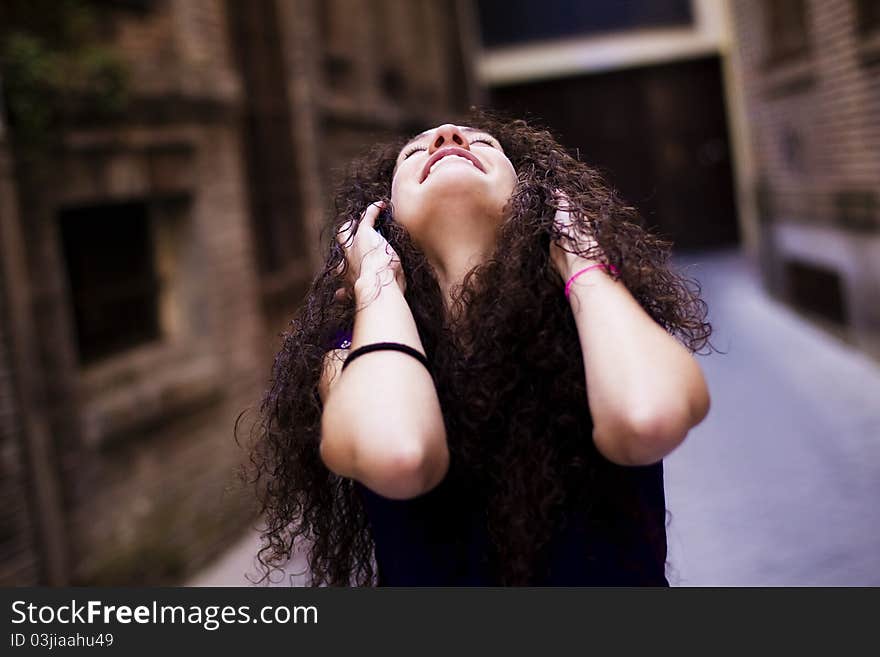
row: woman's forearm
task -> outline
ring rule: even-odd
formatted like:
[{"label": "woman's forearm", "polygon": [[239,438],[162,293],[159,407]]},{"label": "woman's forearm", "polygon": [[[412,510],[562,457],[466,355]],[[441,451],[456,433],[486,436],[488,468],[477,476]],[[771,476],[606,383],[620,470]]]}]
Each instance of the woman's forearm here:
[{"label": "woman's forearm", "polygon": [[[625,465],[642,465],[658,461],[680,444],[690,429],[704,418],[709,409],[709,395],[700,367],[690,353],[647,314],[621,281],[613,280],[603,268],[597,268],[580,275],[572,284],[570,302],[577,326],[583,356],[590,409],[595,429],[594,438],[598,449],[610,460]],[[570,264],[568,276],[595,262],[576,257]]]},{"label": "woman's forearm", "polygon": [[[432,377],[424,365],[411,356],[397,351],[379,350],[361,356],[348,365],[327,401],[322,422],[322,453],[328,461],[343,462],[350,472],[340,473],[357,479],[380,494],[399,499],[415,496],[430,489],[442,479],[448,466],[448,453],[443,419]],[[351,344],[351,352],[361,346],[381,341],[400,342],[425,353],[414,319],[400,287],[386,276],[365,272],[355,286],[356,312]]]}]

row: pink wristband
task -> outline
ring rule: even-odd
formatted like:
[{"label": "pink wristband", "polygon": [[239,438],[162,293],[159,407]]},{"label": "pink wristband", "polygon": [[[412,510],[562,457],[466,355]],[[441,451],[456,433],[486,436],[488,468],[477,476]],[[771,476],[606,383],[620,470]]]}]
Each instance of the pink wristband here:
[{"label": "pink wristband", "polygon": [[612,265],[606,265],[602,263],[597,263],[580,270],[571,276],[568,280],[565,287],[565,294],[566,298],[569,298],[572,284],[576,277],[596,267],[603,267],[615,273],[615,275],[619,271]]}]

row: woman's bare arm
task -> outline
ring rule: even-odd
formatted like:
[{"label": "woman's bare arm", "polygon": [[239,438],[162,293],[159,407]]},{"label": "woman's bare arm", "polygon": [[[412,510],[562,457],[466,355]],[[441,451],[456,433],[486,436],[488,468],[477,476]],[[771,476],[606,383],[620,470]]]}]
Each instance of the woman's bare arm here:
[{"label": "woman's bare arm", "polygon": [[[448,468],[449,459],[444,422],[433,380],[424,365],[411,356],[396,351],[380,350],[360,356],[341,372],[343,350],[328,352],[319,390],[324,401],[320,454],[328,468],[340,475],[356,479],[379,494],[394,499],[407,499],[428,491],[442,480]],[[364,345],[382,341],[401,342],[424,353],[413,317],[400,287],[393,282],[380,284],[374,272],[363,272],[354,287],[357,307],[350,351]]]},{"label": "woman's bare arm", "polygon": [[[621,281],[615,281],[602,269],[597,268],[580,276],[574,281],[570,298],[582,348],[590,407],[594,422],[594,441],[599,451],[610,460],[621,465],[644,465],[659,461],[682,442],[690,429],[706,417],[710,404],[709,392],[700,367],[691,354],[648,315]],[[570,275],[593,262],[580,258],[571,260]]]}]

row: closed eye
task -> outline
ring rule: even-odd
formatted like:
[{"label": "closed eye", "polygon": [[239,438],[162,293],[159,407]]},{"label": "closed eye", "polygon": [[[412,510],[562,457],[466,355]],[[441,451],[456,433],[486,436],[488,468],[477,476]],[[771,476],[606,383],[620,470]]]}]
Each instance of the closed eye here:
[{"label": "closed eye", "polygon": [[422,145],[423,146],[416,145],[407,150],[404,154],[402,159],[405,160],[410,156],[416,152],[422,150],[427,150],[427,147]]},{"label": "closed eye", "polygon": [[478,143],[484,143],[494,148],[495,146],[494,142],[487,138],[477,137],[471,140],[470,139],[470,144]]}]

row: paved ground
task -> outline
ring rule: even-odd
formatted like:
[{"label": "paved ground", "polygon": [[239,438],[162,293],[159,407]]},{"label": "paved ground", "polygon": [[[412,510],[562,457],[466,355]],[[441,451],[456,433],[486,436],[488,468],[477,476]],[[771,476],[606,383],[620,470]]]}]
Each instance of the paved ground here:
[{"label": "paved ground", "polygon": [[250,531],[235,545],[214,564],[200,573],[184,585],[197,587],[230,586],[305,586],[307,581],[304,576],[295,574],[304,571],[306,567],[305,560],[301,557],[292,561],[295,565],[286,572],[279,571],[272,573],[269,579],[261,581],[263,572],[255,558],[261,546],[257,531]]},{"label": "paved ground", "polygon": [[716,332],[712,342],[728,355],[713,354],[700,360],[712,393],[712,407],[706,420],[693,430],[686,443],[666,460],[667,505],[673,516],[669,531],[670,553],[681,585],[880,585],[880,369],[876,362],[811,325],[761,291],[755,274],[740,255],[728,252],[705,260],[695,257],[678,259],[684,263],[701,263],[690,271],[703,284]]},{"label": "paved ground", "polygon": [[[679,256],[676,261],[702,284],[715,331],[712,344],[725,353],[699,357],[711,391],[713,405],[706,420],[692,431],[686,443],[666,459],[667,506],[673,517],[669,528],[670,582],[679,585],[880,585],[880,366],[767,297],[747,260],[734,251]],[[248,585],[247,573],[256,573],[252,559],[260,543],[252,532],[210,568],[188,583],[195,586]],[[303,577],[275,573],[276,585],[302,585]],[[302,571],[302,559],[292,571]]]}]

